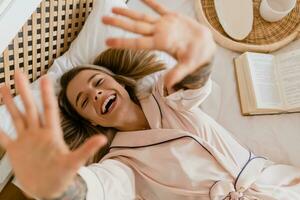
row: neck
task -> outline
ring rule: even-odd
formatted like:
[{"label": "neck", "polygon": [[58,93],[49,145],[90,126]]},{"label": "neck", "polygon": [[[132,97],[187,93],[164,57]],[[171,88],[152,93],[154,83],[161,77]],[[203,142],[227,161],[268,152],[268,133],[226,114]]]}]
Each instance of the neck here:
[{"label": "neck", "polygon": [[126,121],[121,126],[117,127],[116,128],[121,131],[134,131],[141,130],[150,129],[150,127],[145,115],[143,111],[139,105],[135,104],[133,106],[132,112],[126,116]]}]

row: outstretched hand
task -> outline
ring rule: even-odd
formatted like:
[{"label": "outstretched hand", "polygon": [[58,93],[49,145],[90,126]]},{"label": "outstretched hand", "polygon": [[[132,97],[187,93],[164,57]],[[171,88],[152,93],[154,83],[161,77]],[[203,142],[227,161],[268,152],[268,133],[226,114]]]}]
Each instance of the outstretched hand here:
[{"label": "outstretched hand", "polygon": [[30,93],[29,84],[24,75],[17,70],[15,77],[15,83],[22,99],[25,110],[22,114],[15,105],[7,87],[3,86],[0,90],[7,108],[11,115],[17,132],[17,138],[14,140],[10,139],[4,132],[0,130],[0,144],[6,151],[14,172],[24,191],[29,195],[40,198],[55,198],[62,194],[72,182],[78,169],[83,165],[89,157],[95,153],[97,149],[106,143],[106,138],[99,136],[95,136],[82,145],[78,150],[71,152],[63,140],[62,131],[60,126],[57,102],[50,81],[44,76],[41,81],[41,88],[44,112],[40,115]]},{"label": "outstretched hand", "polygon": [[168,91],[171,91],[173,86],[181,81],[188,75],[196,71],[199,67],[209,63],[213,56],[215,49],[215,43],[211,33],[208,28],[192,19],[168,10],[168,9],[157,3],[153,0],[143,0],[143,2],[159,14],[159,18],[148,15],[132,10],[121,8],[113,8],[113,13],[129,18],[131,20],[127,20],[123,18],[105,16],[102,20],[104,24],[115,26],[131,32],[140,34],[143,36],[136,38],[109,38],[106,42],[108,46],[115,48],[145,49],[154,50],[159,50],[164,51],[176,58],[178,62],[176,66],[165,75],[165,85]]}]

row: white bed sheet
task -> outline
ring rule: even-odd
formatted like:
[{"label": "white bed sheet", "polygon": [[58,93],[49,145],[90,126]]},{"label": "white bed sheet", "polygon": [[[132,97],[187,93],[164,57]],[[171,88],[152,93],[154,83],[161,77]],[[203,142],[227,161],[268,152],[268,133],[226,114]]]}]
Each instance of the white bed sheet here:
[{"label": "white bed sheet", "polygon": [[[218,46],[218,48],[215,58],[215,65],[213,70],[212,77],[216,84],[214,85],[212,93],[202,106],[202,108],[222,125],[231,132],[236,139],[258,155],[264,156],[276,162],[297,165],[295,166],[300,166],[300,156],[298,155],[300,152],[300,113],[276,115],[252,116],[242,116],[241,114],[237,89],[234,71],[233,58],[240,54]],[[183,13],[196,19],[194,0],[156,0],[179,13]],[[154,14],[138,0],[130,0],[128,4],[130,8],[136,9],[142,12]],[[298,48],[300,48],[300,39],[280,50],[280,52],[287,51]]]}]

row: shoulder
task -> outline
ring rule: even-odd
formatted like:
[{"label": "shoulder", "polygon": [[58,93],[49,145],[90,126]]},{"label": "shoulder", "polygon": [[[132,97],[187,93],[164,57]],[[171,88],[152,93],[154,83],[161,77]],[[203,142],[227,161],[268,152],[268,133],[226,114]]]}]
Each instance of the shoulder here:
[{"label": "shoulder", "polygon": [[162,80],[162,76],[163,72],[157,72],[150,75],[146,76],[143,78],[138,80],[136,84],[135,91],[135,93],[138,99],[141,100],[145,98],[146,98],[153,93],[153,89],[159,87],[161,78]]}]

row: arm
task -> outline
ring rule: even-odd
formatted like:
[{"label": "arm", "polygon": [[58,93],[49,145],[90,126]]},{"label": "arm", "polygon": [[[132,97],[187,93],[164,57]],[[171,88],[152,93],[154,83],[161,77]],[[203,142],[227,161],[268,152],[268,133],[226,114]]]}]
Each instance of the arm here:
[{"label": "arm", "polygon": [[207,65],[211,60],[215,51],[216,47],[212,34],[207,27],[190,18],[168,10],[168,9],[152,0],[142,0],[145,3],[160,15],[158,18],[135,11],[122,8],[114,8],[113,11],[115,14],[124,16],[132,20],[131,21],[116,17],[103,17],[103,23],[114,26],[142,35],[141,37],[133,38],[110,38],[106,41],[108,46],[115,48],[147,49],[164,51],[173,56],[177,61],[176,66],[169,71],[164,77],[164,84],[169,95],[178,89],[185,88],[185,89],[198,88],[204,85],[209,76],[211,70],[209,65]]}]

